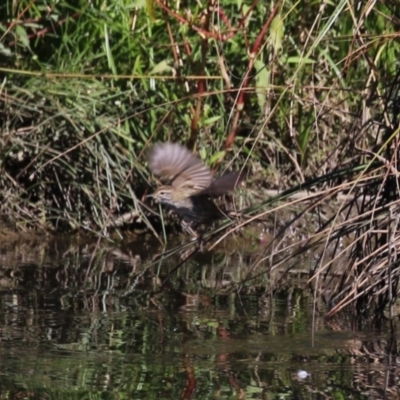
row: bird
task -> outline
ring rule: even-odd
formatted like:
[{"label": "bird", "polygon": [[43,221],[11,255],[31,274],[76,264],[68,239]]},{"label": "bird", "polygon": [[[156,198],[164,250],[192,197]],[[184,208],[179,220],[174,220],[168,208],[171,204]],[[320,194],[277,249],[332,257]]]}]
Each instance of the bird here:
[{"label": "bird", "polygon": [[211,223],[225,215],[217,206],[212,199],[235,189],[245,175],[238,172],[227,173],[218,178],[214,178],[212,171],[194,154],[185,147],[177,143],[164,142],[153,145],[148,154],[148,165],[153,174],[157,176],[163,184],[147,197],[153,198],[160,203],[168,206],[181,216],[185,224],[202,224]]}]

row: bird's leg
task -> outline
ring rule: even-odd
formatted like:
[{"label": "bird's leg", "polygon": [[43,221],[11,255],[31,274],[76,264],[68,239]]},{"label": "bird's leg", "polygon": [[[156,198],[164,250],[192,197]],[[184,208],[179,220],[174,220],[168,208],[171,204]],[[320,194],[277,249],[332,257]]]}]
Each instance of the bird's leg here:
[{"label": "bird's leg", "polygon": [[192,221],[188,221],[184,219],[183,219],[181,223],[182,228],[183,232],[187,233],[191,235],[193,239],[198,239],[198,234],[192,227],[193,222]]},{"label": "bird's leg", "polygon": [[197,240],[197,244],[200,252],[204,251],[203,250],[203,236],[202,234],[195,231],[192,226],[193,222],[194,221],[187,221],[183,219],[181,224],[182,226],[183,231],[190,234],[192,236],[192,240]]}]

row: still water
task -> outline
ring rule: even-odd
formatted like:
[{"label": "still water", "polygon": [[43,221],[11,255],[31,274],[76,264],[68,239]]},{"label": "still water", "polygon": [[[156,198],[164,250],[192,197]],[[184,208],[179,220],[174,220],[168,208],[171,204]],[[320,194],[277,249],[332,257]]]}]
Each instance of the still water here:
[{"label": "still water", "polygon": [[0,337],[0,398],[59,399],[91,398],[114,399],[369,399],[398,398],[398,363],[385,354],[388,334],[355,327],[345,316],[331,320],[324,320],[325,310],[322,300],[313,301],[313,293],[307,285],[307,265],[312,261],[301,259],[289,275],[270,267],[270,260],[260,261],[260,249],[245,252],[231,244],[209,252],[205,250],[188,258],[188,252],[178,251],[166,257],[162,246],[150,240],[138,239],[123,243],[96,242],[67,238],[48,240],[35,238],[30,240],[11,240],[0,244],[0,302],[1,314]]}]

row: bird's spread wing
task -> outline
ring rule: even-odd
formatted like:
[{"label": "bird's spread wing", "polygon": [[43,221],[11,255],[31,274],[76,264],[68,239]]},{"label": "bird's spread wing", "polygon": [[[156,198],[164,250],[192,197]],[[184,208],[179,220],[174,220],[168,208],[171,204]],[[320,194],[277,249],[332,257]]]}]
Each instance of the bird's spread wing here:
[{"label": "bird's spread wing", "polygon": [[164,143],[158,143],[153,146],[150,151],[148,157],[149,166],[153,173],[159,177],[161,181],[170,185],[177,189],[185,189],[189,197],[206,189],[210,186],[213,177],[209,168],[204,165],[202,161],[186,148],[176,143],[166,142]]},{"label": "bird's spread wing", "polygon": [[243,172],[229,172],[214,180],[213,180],[209,186],[200,193],[207,195],[211,197],[217,197],[222,195],[235,189],[245,177],[246,174]]}]

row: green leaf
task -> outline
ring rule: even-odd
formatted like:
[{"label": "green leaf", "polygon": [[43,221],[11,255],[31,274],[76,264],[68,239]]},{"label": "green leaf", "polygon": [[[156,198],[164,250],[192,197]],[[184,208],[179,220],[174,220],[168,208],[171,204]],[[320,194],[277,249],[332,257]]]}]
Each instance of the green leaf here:
[{"label": "green leaf", "polygon": [[154,3],[154,0],[146,0],[146,10],[149,17],[152,21],[155,21]]},{"label": "green leaf", "polygon": [[265,106],[266,99],[266,95],[269,89],[270,77],[270,72],[267,68],[263,61],[259,60],[256,60],[254,66],[257,72],[256,77],[256,90],[259,106],[262,113]]},{"label": "green leaf", "polygon": [[153,21],[155,20],[154,4],[154,0],[133,0],[132,6],[138,9],[145,9],[147,14],[149,18]]},{"label": "green leaf", "polygon": [[314,64],[315,62],[315,60],[298,56],[294,56],[292,57],[288,57],[286,61],[289,64]]},{"label": "green leaf", "polygon": [[206,126],[212,125],[213,124],[218,121],[223,117],[219,115],[220,116],[215,116],[208,118],[203,121],[203,125]]},{"label": "green leaf", "polygon": [[207,151],[203,146],[199,151],[199,155],[202,160],[205,160],[207,157]]},{"label": "green leaf", "polygon": [[11,50],[10,49],[5,47],[1,42],[0,44],[0,54],[2,54],[6,56],[11,56],[12,54]]},{"label": "green leaf", "polygon": [[29,40],[26,30],[21,25],[17,25],[16,28],[16,34],[19,40],[20,41],[21,41],[24,46],[24,47],[28,48],[30,47]]},{"label": "green leaf", "polygon": [[216,153],[210,158],[209,163],[211,165],[212,165],[219,161],[223,160],[224,157],[226,153],[225,151],[221,151]]},{"label": "green leaf", "polygon": [[272,21],[271,23],[270,30],[270,42],[275,52],[278,52],[282,47],[282,42],[284,34],[284,28],[283,21],[279,13]]},{"label": "green leaf", "polygon": [[133,6],[139,9],[141,9],[147,7],[147,0],[133,0],[132,5]]},{"label": "green leaf", "polygon": [[133,71],[132,74],[135,75],[135,74],[139,75],[143,73],[142,66],[142,62],[140,54],[135,58],[135,60],[134,65],[132,71]]},{"label": "green leaf", "polygon": [[[245,22],[245,27],[247,28],[249,25],[251,20],[252,12],[251,12],[249,16],[248,15],[248,19],[247,17],[244,22]],[[246,15],[248,11],[250,8],[250,7],[244,4],[242,10],[242,15]],[[240,5],[241,7],[241,4]]]},{"label": "green leaf", "polygon": [[166,71],[172,71],[172,67],[169,66],[166,60],[165,60],[163,61],[162,61],[153,67],[153,68],[149,73],[150,75],[154,75],[161,74]]}]

